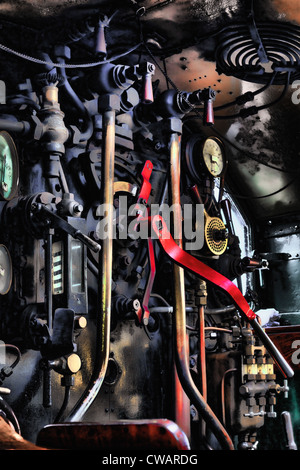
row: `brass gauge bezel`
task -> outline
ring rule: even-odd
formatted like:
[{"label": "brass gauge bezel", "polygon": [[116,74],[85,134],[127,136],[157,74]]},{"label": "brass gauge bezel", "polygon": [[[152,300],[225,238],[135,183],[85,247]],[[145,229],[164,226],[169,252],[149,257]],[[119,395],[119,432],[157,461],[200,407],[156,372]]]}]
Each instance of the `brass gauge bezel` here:
[{"label": "brass gauge bezel", "polygon": [[[190,176],[195,182],[199,183],[203,182],[203,177],[208,176],[215,178],[219,178],[224,175],[227,167],[227,160],[224,143],[218,138],[214,136],[207,137],[197,134],[195,134],[189,138],[185,146],[185,159],[188,172]],[[205,146],[210,140],[217,144],[220,150],[220,157],[222,162],[222,166],[221,171],[217,172],[212,172],[210,166],[205,158],[204,153]]]}]

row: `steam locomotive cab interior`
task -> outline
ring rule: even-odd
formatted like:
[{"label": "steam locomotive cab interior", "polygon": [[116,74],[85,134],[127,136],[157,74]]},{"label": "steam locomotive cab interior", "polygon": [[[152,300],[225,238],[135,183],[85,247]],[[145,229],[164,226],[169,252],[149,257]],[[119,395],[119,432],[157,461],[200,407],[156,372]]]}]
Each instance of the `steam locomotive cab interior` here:
[{"label": "steam locomotive cab interior", "polygon": [[300,251],[299,158],[300,16],[296,1],[201,0],[185,1],[168,0],[43,2],[2,2],[0,13],[0,365],[0,449],[167,450],[296,450],[300,440],[299,402],[300,322],[299,267]]}]

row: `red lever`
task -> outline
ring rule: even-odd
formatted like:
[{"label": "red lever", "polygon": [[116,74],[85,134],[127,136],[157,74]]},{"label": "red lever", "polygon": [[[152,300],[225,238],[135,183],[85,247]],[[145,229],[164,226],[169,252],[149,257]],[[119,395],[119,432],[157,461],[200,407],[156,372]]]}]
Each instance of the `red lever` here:
[{"label": "red lever", "polygon": [[246,300],[236,285],[224,276],[211,268],[180,248],[176,243],[172,237],[163,218],[159,215],[155,215],[152,219],[152,226],[162,246],[166,252],[172,259],[183,267],[188,269],[216,285],[227,292],[232,298],[237,306],[245,316],[248,321],[250,321],[256,318],[256,314],[251,309]]},{"label": "red lever", "polygon": [[147,160],[144,166],[141,174],[143,178],[143,181],[141,189],[138,198],[138,203],[142,202],[147,203],[149,198],[152,186],[151,185],[150,180],[149,182],[152,173],[153,167],[153,163],[149,160]]},{"label": "red lever", "polygon": [[225,277],[183,250],[176,244],[169,231],[164,220],[159,214],[152,218],[152,227],[156,234],[163,248],[170,258],[178,264],[221,288],[229,294],[237,307],[251,325],[253,329],[264,345],[269,353],[276,363],[284,377],[293,377],[294,372],[280,352],[256,320],[256,315],[250,307],[242,294],[235,284]]},{"label": "red lever", "polygon": [[[149,272],[147,284],[145,289],[142,303],[142,307],[137,313],[139,323],[148,324],[150,313],[148,305],[156,273],[155,258],[153,242],[152,238],[148,238],[148,248],[149,268]],[[153,165],[151,161],[147,160],[143,168],[142,173],[143,181],[141,189],[138,198],[138,203],[147,204],[150,194],[152,186],[151,187],[150,179],[153,169]],[[144,220],[141,213],[137,218],[137,222]]]}]

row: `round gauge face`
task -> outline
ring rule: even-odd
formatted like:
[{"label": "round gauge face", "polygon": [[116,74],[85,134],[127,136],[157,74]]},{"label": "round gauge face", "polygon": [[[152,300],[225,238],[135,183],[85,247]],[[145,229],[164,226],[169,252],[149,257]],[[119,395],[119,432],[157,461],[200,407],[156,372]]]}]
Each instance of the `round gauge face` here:
[{"label": "round gauge face", "polygon": [[214,137],[209,137],[204,142],[202,151],[204,162],[210,174],[215,177],[219,177],[223,172],[225,168],[225,156],[222,142],[218,139]]},{"label": "round gauge face", "polygon": [[0,295],[5,295],[9,290],[11,286],[12,280],[12,264],[10,255],[8,250],[4,245],[0,245]]},{"label": "round gauge face", "polygon": [[0,131],[0,195],[3,199],[8,200],[13,198],[17,190],[19,177],[19,173],[18,158],[17,151],[14,142],[12,138],[8,133],[4,131]]}]

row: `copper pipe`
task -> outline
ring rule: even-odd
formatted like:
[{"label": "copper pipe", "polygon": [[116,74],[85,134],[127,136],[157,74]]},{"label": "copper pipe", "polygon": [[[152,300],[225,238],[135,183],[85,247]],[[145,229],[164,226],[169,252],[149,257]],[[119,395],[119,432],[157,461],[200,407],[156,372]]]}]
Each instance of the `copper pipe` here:
[{"label": "copper pipe", "polygon": [[204,311],[204,307],[202,304],[199,308],[199,347],[201,370],[201,374],[202,394],[204,399],[207,400],[207,390],[206,369],[206,362],[205,339],[205,332]]},{"label": "copper pipe", "polygon": [[[175,354],[177,373],[183,389],[188,397],[217,438],[224,449],[235,450],[230,437],[206,402],[196,386],[192,378],[189,367],[189,356],[186,329],[185,294],[184,273],[183,269],[174,263],[173,268],[173,275],[175,326],[174,330]],[[174,209],[173,216],[173,226],[174,238],[179,246],[182,246],[181,232],[182,226],[180,199],[180,139],[178,133],[172,132],[170,139],[170,173],[171,183],[170,191],[171,203]]]},{"label": "copper pipe", "polygon": [[104,380],[108,364],[110,344],[111,304],[112,261],[113,251],[113,212],[114,178],[115,146],[115,109],[108,109],[103,112],[103,124],[102,175],[102,196],[101,201],[105,204],[107,221],[108,232],[102,241],[102,247],[99,257],[99,297],[100,307],[97,322],[96,357],[92,375],[88,385],[81,397],[66,420],[74,422],[79,421],[87,411],[97,396]]},{"label": "copper pipe", "polygon": [[[172,133],[170,139],[170,194],[171,204],[174,210],[172,222],[174,238],[178,245],[182,247],[182,218],[180,202],[180,142],[178,134]],[[173,268],[174,298],[174,308],[175,318],[179,324],[175,326],[177,347],[182,356],[182,360],[188,360],[189,356],[189,348],[186,335],[185,314],[186,305],[185,300],[184,269],[174,263]],[[190,402],[182,387],[176,371],[175,372],[175,401],[176,405],[175,412],[175,418],[177,423],[185,432],[189,437],[190,431]]]}]

